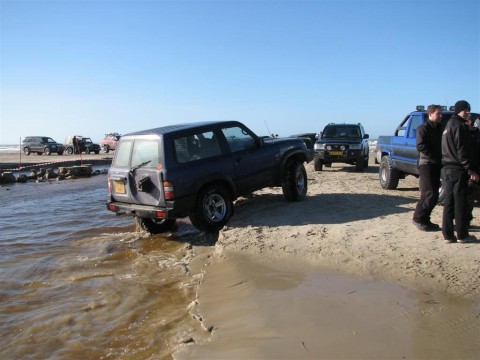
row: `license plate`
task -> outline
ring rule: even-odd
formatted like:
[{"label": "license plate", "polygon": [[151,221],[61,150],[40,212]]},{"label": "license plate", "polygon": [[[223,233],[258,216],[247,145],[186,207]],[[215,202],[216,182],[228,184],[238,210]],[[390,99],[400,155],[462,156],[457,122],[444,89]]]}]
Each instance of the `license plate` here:
[{"label": "license plate", "polygon": [[330,151],[329,154],[333,156],[342,156],[343,154],[343,152],[341,151]]},{"label": "license plate", "polygon": [[114,180],[113,184],[114,186],[114,192],[117,193],[125,194],[126,192],[125,185],[123,181]]}]

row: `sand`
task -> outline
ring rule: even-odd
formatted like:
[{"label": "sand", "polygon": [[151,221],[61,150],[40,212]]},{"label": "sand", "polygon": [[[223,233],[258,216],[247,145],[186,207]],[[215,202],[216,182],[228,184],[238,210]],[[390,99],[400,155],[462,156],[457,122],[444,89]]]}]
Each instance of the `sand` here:
[{"label": "sand", "polygon": [[[302,358],[379,358],[478,358],[480,352],[480,243],[460,244],[445,244],[441,232],[421,232],[412,223],[413,210],[419,197],[418,179],[410,176],[401,181],[397,190],[383,190],[379,185],[378,168],[371,160],[369,169],[362,173],[354,173],[354,167],[338,164],[316,173],[310,163],[307,167],[309,189],[307,201],[295,203],[285,201],[280,188],[269,188],[237,201],[234,216],[220,233],[213,252],[203,259],[199,256],[203,274],[193,312],[211,334],[174,355],[176,359],[225,358],[297,359]],[[480,232],[480,210],[475,207],[472,234]],[[437,205],[432,214],[432,221],[441,225],[442,207]]]}]

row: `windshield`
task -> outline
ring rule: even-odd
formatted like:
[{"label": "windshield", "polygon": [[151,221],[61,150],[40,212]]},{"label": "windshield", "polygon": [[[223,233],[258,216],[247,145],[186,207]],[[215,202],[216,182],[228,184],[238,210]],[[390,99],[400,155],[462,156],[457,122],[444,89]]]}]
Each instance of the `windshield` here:
[{"label": "windshield", "polygon": [[81,140],[85,143],[91,144],[92,142],[93,141],[89,138],[84,138]]},{"label": "windshield", "polygon": [[356,139],[360,138],[360,132],[358,127],[356,126],[327,126],[324,131],[322,135],[322,139],[343,138],[352,139]]},{"label": "windshield", "polygon": [[43,138],[44,143],[57,143],[51,138]]}]

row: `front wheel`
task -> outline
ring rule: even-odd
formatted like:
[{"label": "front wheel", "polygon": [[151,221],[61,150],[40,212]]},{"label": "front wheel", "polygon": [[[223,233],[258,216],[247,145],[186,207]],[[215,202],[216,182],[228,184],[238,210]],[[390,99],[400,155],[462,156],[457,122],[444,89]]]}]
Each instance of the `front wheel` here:
[{"label": "front wheel", "polygon": [[90,148],[87,148],[86,147],[85,152],[87,155],[90,154],[91,150],[90,152]]},{"label": "front wheel", "polygon": [[173,229],[176,223],[176,219],[157,219],[141,218],[135,215],[136,230],[144,230],[152,234],[156,234],[165,232]]},{"label": "front wheel", "polygon": [[73,153],[73,149],[72,147],[68,147],[65,151],[68,155],[72,155]]},{"label": "front wheel", "polygon": [[307,176],[304,164],[298,161],[295,161],[287,165],[287,166],[282,183],[282,188],[284,196],[288,201],[301,201],[305,199],[307,193],[308,185]]},{"label": "front wheel", "polygon": [[399,180],[399,174],[398,170],[394,168],[388,155],[382,156],[381,162],[379,168],[379,176],[381,187],[384,189],[392,190],[397,188]]},{"label": "front wheel", "polygon": [[196,205],[189,217],[193,225],[200,230],[209,233],[215,233],[222,229],[229,219],[233,214],[233,201],[232,203],[230,192],[220,184],[214,184],[204,188],[199,194],[197,200]]},{"label": "front wheel", "polygon": [[317,171],[322,171],[323,167],[323,160],[319,159],[315,159],[314,162],[314,170]]},{"label": "front wheel", "polygon": [[51,155],[51,151],[50,148],[46,147],[44,150],[44,154],[47,155]]},{"label": "front wheel", "polygon": [[30,156],[30,152],[31,153],[29,148],[27,147],[25,147],[24,150],[24,154],[28,156],[29,154]]}]

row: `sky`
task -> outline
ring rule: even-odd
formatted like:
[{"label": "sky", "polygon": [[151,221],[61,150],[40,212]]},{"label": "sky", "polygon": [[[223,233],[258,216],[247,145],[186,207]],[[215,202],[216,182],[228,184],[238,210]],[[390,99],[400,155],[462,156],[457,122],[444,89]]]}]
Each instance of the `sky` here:
[{"label": "sky", "polygon": [[36,135],[49,136],[59,142],[73,134],[87,136],[98,142],[109,132],[126,133],[180,123],[216,120],[239,120],[259,135],[277,134],[282,137],[305,132],[320,132],[327,123],[362,123],[371,138],[392,134],[399,123],[418,105],[440,104],[450,106],[462,99],[469,101],[473,111],[480,112],[480,2],[456,0],[296,1],[84,1],[0,0],[0,144],[18,144],[23,137]]}]

